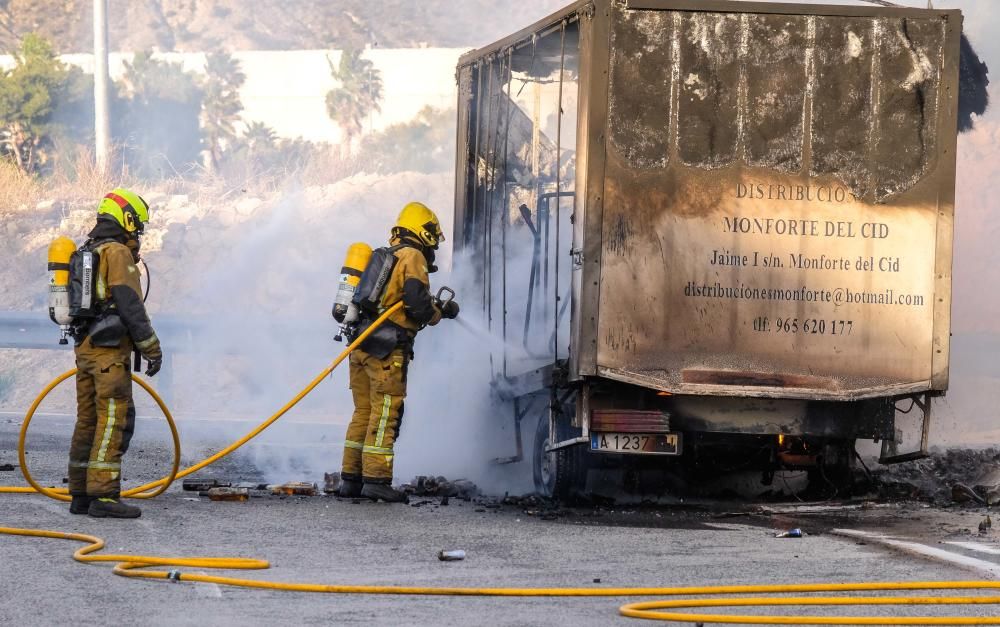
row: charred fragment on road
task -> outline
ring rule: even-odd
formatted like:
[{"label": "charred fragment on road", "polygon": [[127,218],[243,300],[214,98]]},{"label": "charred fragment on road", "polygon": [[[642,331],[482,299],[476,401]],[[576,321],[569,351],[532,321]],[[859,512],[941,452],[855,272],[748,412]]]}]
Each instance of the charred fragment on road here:
[{"label": "charred fragment on road", "polygon": [[442,476],[417,476],[409,483],[401,486],[400,490],[409,495],[420,496],[454,497],[467,501],[480,494],[478,487],[473,482],[464,479],[450,480]]},{"label": "charred fragment on road", "polygon": [[1000,449],[990,448],[981,450],[953,449],[933,451],[930,457],[907,464],[892,465],[876,469],[873,473],[881,497],[890,499],[919,500],[931,502],[937,505],[955,504],[980,506],[1000,504]]}]

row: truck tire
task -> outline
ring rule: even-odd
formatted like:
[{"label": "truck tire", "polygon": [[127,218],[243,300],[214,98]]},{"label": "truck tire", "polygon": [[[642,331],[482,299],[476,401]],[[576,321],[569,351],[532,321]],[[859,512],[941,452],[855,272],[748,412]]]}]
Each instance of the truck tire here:
[{"label": "truck tire", "polygon": [[582,445],[569,446],[554,452],[546,452],[550,439],[548,419],[543,415],[539,420],[536,429],[532,456],[533,462],[533,474],[535,489],[540,495],[559,500],[566,500],[576,492],[583,490],[587,472],[586,453]]}]

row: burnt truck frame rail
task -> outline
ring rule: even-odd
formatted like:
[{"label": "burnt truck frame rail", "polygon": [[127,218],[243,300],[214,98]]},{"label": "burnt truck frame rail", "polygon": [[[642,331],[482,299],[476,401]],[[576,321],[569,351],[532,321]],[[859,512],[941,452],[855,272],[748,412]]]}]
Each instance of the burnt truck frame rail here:
[{"label": "burnt truck frame rail", "polygon": [[[562,496],[583,488],[593,467],[671,468],[699,476],[737,467],[758,469],[809,468],[823,484],[835,485],[852,476],[857,438],[883,442],[883,464],[926,456],[932,397],[946,393],[949,375],[951,283],[961,12],[950,10],[700,0],[590,0],[577,2],[500,41],[462,56],[459,61],[455,209],[456,258],[478,277],[476,301],[490,331],[501,340],[491,350],[494,392],[512,408],[516,449],[503,462],[526,457],[521,424],[528,417],[539,423],[530,445],[538,488]],[[921,436],[907,452],[896,419],[913,411]]]}]

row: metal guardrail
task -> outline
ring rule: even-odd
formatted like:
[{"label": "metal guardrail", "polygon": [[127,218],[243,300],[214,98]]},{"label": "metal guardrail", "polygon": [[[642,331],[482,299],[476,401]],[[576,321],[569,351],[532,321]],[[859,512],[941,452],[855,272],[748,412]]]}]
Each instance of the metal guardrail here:
[{"label": "metal guardrail", "polygon": [[[0,349],[25,349],[64,350],[72,348],[72,340],[68,346],[59,344],[59,328],[49,319],[47,311],[0,311]],[[210,339],[219,332],[221,321],[203,316],[168,315],[153,316],[153,325],[167,352],[172,353],[197,352],[201,347],[200,340]],[[277,320],[273,316],[261,315],[256,326],[270,334],[285,338],[291,347],[298,342],[310,343],[315,342],[315,328],[310,329],[287,318]],[[336,330],[331,318],[329,328],[329,336],[331,340]],[[237,353],[239,348],[234,346],[230,352]],[[253,316],[248,316],[241,321],[245,322]]]},{"label": "metal guardrail", "polygon": [[[0,311],[0,348],[23,349],[65,350],[72,349],[72,341],[67,345],[59,345],[59,329],[49,318],[47,312],[21,311]],[[155,325],[158,335],[165,340],[169,339],[172,350],[182,350],[191,349],[192,341],[199,331],[205,330],[206,326],[195,321],[184,321],[172,316],[156,316]]]}]

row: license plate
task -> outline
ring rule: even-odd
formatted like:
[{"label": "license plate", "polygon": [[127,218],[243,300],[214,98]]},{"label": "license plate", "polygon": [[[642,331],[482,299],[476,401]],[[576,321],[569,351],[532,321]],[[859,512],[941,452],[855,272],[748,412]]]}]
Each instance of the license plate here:
[{"label": "license plate", "polygon": [[679,455],[681,451],[681,439],[679,433],[657,434],[644,434],[601,432],[591,432],[591,451],[642,454]]}]

